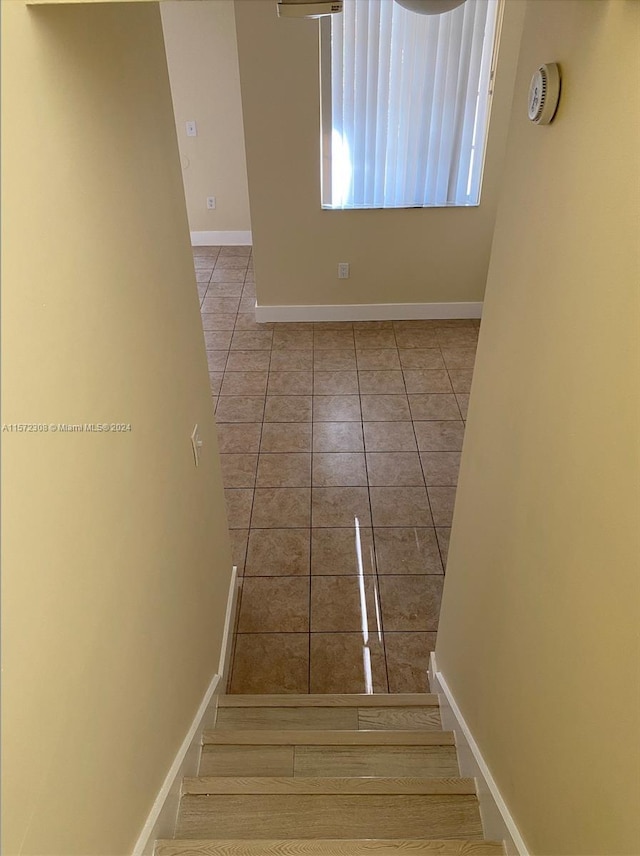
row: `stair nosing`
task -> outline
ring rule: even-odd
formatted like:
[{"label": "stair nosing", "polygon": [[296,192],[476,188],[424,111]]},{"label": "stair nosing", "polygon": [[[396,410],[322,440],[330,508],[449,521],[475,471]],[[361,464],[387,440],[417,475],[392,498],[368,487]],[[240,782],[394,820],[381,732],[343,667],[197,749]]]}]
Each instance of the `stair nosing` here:
[{"label": "stair nosing", "polygon": [[228,695],[220,696],[218,700],[218,706],[227,708],[278,707],[420,707],[440,706],[438,694],[426,693],[423,694],[302,694]]},{"label": "stair nosing", "polygon": [[357,731],[341,730],[275,730],[223,729],[217,730],[207,729],[203,735],[203,745],[300,745],[385,746],[409,746],[434,745],[455,746],[455,737],[452,731],[403,730],[361,730]]},{"label": "stair nosing", "polygon": [[183,795],[264,794],[318,794],[348,794],[352,795],[409,794],[417,795],[422,794],[476,795],[476,786],[474,778],[455,777],[247,777],[228,777],[200,776],[183,779],[182,791]]}]

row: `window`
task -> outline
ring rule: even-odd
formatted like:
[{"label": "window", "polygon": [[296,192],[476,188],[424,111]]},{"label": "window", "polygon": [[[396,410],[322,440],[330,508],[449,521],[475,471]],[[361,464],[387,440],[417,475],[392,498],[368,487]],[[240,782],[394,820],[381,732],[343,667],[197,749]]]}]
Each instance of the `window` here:
[{"label": "window", "polygon": [[411,13],[391,0],[344,0],[344,12],[323,20],[321,32],[323,190],[323,208],[346,209],[478,205],[490,103],[493,58],[499,0],[470,0],[447,14],[428,16]]}]

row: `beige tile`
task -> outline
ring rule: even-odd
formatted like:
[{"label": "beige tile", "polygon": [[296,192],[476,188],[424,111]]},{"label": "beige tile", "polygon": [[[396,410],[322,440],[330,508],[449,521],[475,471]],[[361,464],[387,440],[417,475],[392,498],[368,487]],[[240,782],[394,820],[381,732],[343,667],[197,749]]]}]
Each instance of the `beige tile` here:
[{"label": "beige tile", "polygon": [[320,350],[314,351],[314,370],[319,371],[335,371],[356,370],[355,350],[341,350]]},{"label": "beige tile", "polygon": [[362,631],[363,626],[367,626],[372,632],[377,629],[377,617],[380,613],[377,603],[376,577],[373,575],[360,578],[354,575],[326,576],[311,576],[311,632],[331,632]]},{"label": "beige tile", "polygon": [[313,402],[313,422],[339,422],[354,421],[359,422],[361,419],[361,408],[359,396],[350,395],[320,396],[314,395]]},{"label": "beige tile", "polygon": [[268,371],[270,363],[270,351],[263,350],[245,351],[231,350],[228,357],[226,365],[226,371]]},{"label": "beige tile", "polygon": [[374,526],[379,527],[428,527],[433,526],[426,488],[415,486],[411,487],[370,487],[371,506]]},{"label": "beige tile", "polygon": [[250,534],[246,562],[245,575],[250,576],[285,576],[308,575],[310,566],[310,529],[253,529]]},{"label": "beige tile", "polygon": [[217,429],[219,449],[220,453],[245,453],[258,452],[262,427],[262,423],[254,423],[252,424],[218,424]]},{"label": "beige tile", "polygon": [[315,350],[323,349],[327,350],[350,349],[354,349],[354,335],[352,329],[342,330],[328,330],[315,328],[313,344]]},{"label": "beige tile", "polygon": [[353,330],[354,326],[354,322],[338,321],[323,321],[319,322],[312,322],[313,330]]},{"label": "beige tile", "polygon": [[367,469],[369,484],[374,486],[423,485],[424,481],[420,459],[417,452],[376,452],[367,454]]},{"label": "beige tile", "polygon": [[297,454],[288,453],[284,454],[260,454],[257,472],[256,486],[261,488],[270,487],[307,487],[311,485],[311,454]]},{"label": "beige tile", "polygon": [[310,693],[384,693],[388,692],[384,648],[376,636],[371,636],[365,649],[362,633],[311,633]]},{"label": "beige tile", "polygon": [[252,253],[252,247],[248,245],[229,246],[225,245],[220,247],[218,256],[221,258],[232,256],[236,256],[251,257]]},{"label": "beige tile", "polygon": [[[282,633],[260,633],[248,635],[239,634],[236,643],[231,684],[231,693],[308,693],[309,654],[309,635],[305,633],[286,634]],[[257,747],[251,746],[247,761],[254,757],[259,762],[259,753],[268,748],[289,750],[290,747]],[[247,770],[246,775],[275,775],[280,773],[258,773],[252,770]],[[222,775],[216,771],[215,775]]]},{"label": "beige tile", "polygon": [[251,522],[252,528],[305,528],[310,526],[311,512],[311,492],[309,488],[257,488],[255,492]]},{"label": "beige tile", "polygon": [[255,372],[234,372],[226,373],[222,384],[221,395],[231,395],[264,396],[266,393],[268,372],[264,371],[259,371]]},{"label": "beige tile", "polygon": [[240,298],[229,298],[205,297],[201,307],[201,313],[233,314],[238,312],[240,302]]},{"label": "beige tile", "polygon": [[399,350],[400,361],[403,369],[415,370],[417,369],[434,371],[437,370],[441,371],[445,370],[445,365],[439,348],[426,348],[428,349]]},{"label": "beige tile", "polygon": [[266,329],[272,329],[272,322],[262,323],[256,322],[255,317],[255,311],[250,310],[244,312],[238,313],[236,320],[235,329],[239,330],[258,331]]},{"label": "beige tile", "polygon": [[260,452],[311,452],[311,425],[307,423],[264,423],[260,448]]},{"label": "beige tile", "polygon": [[375,548],[378,574],[442,574],[443,570],[435,530],[431,528],[410,527],[412,528],[375,528]]},{"label": "beige tile", "polygon": [[211,277],[211,282],[216,283],[229,283],[238,282],[243,283],[245,275],[245,270],[239,270],[220,268],[216,266]]},{"label": "beige tile", "polygon": [[410,421],[411,419],[407,396],[405,395],[389,395],[381,394],[379,395],[365,395],[361,396],[362,417],[364,422],[383,421],[381,422],[402,421]]},{"label": "beige tile", "polygon": [[447,563],[450,539],[451,531],[451,527],[436,527],[436,533],[441,555],[442,562],[445,569]]},{"label": "beige tile", "polygon": [[389,692],[394,693],[418,693],[429,692],[428,671],[430,653],[435,650],[436,632],[401,632],[385,633],[384,638],[389,680]]},{"label": "beige tile", "polygon": [[236,566],[238,570],[238,574],[242,576],[244,572],[246,559],[249,529],[235,529],[229,531],[231,544],[232,564]]},{"label": "beige tile", "polygon": [[395,335],[393,329],[371,329],[363,330],[359,329],[354,331],[356,349],[393,349],[397,348]]},{"label": "beige tile", "polygon": [[313,453],[328,452],[362,452],[364,448],[363,443],[362,428],[360,422],[322,422],[313,424]]},{"label": "beige tile", "polygon": [[249,528],[252,507],[253,495],[253,489],[229,489],[225,488],[224,492],[229,529],[245,529]]},{"label": "beige tile", "polygon": [[426,485],[451,486],[457,485],[461,454],[460,452],[422,452],[421,457]]},{"label": "beige tile", "polygon": [[268,395],[311,395],[313,390],[313,376],[312,372],[301,371],[281,372],[272,370],[269,374],[268,389]]},{"label": "beige tile", "polygon": [[237,316],[234,314],[205,313],[201,315],[203,330],[208,331],[229,330],[233,331],[235,326]]},{"label": "beige tile", "polygon": [[359,371],[358,376],[360,391],[361,394],[405,394],[405,389],[403,375],[401,371]]},{"label": "beige tile", "polygon": [[212,270],[209,268],[199,268],[195,270],[196,276],[196,280],[197,284],[208,284],[211,276]]},{"label": "beige tile", "polygon": [[219,372],[223,372],[226,366],[228,351],[224,350],[225,351],[206,351],[208,367],[209,372],[217,371]]},{"label": "beige tile", "polygon": [[404,452],[415,451],[417,447],[413,427],[410,422],[363,422],[365,445],[367,452]]},{"label": "beige tile", "polygon": [[252,297],[247,298],[243,297],[240,301],[238,309],[238,313],[255,313],[256,303],[256,299]]},{"label": "beige tile", "polygon": [[271,350],[273,332],[271,330],[261,331],[248,331],[236,330],[233,335],[231,342],[231,348],[237,350],[245,351],[258,350]]},{"label": "beige tile", "polygon": [[476,347],[478,340],[479,329],[471,327],[462,327],[460,328],[443,328],[438,330],[438,341],[441,347]]},{"label": "beige tile", "polygon": [[238,632],[306,632],[309,628],[309,577],[254,577],[244,576],[242,586]]},{"label": "beige tile", "polygon": [[290,322],[274,322],[274,329],[275,329],[287,332],[294,331],[313,331],[315,326],[314,322],[306,321],[293,322],[289,321]]},{"label": "beige tile", "polygon": [[209,284],[209,288],[207,294],[208,297],[228,298],[240,298],[243,293],[243,286],[242,282],[217,282],[213,281]]},{"label": "beige tile", "polygon": [[473,374],[473,369],[450,369],[449,374],[453,389],[456,394],[459,393],[466,394],[470,393]]},{"label": "beige tile", "polygon": [[274,330],[273,339],[273,349],[288,349],[301,350],[313,348],[313,330],[287,329],[282,329],[278,328]]},{"label": "beige tile", "polygon": [[433,329],[422,330],[418,329],[404,329],[395,331],[398,348],[403,349],[425,349],[437,347],[439,344],[437,336],[437,331]]},{"label": "beige tile", "polygon": [[246,273],[248,262],[248,256],[232,256],[224,254],[226,255],[219,255],[215,267],[216,270],[228,269],[229,270],[241,270]]},{"label": "beige tile", "polygon": [[469,398],[470,398],[469,394],[459,393],[455,395],[456,397],[461,414],[463,419],[466,420],[468,414]]},{"label": "beige tile", "polygon": [[476,353],[475,347],[442,347],[442,353],[447,369],[473,369],[475,361]]},{"label": "beige tile", "polygon": [[255,484],[257,460],[258,456],[254,454],[222,454],[220,458],[223,484],[225,488],[240,488],[249,487],[253,488]]},{"label": "beige tile", "polygon": [[394,322],[389,320],[377,320],[375,321],[354,321],[353,326],[354,330],[394,330]]},{"label": "beige tile", "polygon": [[430,486],[428,489],[428,494],[435,526],[442,527],[450,527],[452,521],[455,502],[456,490],[456,486]]},{"label": "beige tile", "polygon": [[362,371],[375,370],[400,370],[400,363],[397,349],[392,349],[362,349],[357,351],[357,362],[358,370]]},{"label": "beige tile", "polygon": [[354,527],[356,519],[361,526],[370,526],[371,522],[368,489],[364,487],[331,487],[327,488],[313,488],[312,495],[312,519],[314,527]]},{"label": "beige tile", "polygon": [[461,451],[464,435],[464,425],[462,421],[427,421],[423,422],[414,422],[419,451]]},{"label": "beige tile", "polygon": [[264,417],[264,422],[310,422],[312,417],[312,396],[294,395],[296,396],[267,396]]},{"label": "beige tile", "polygon": [[311,530],[311,573],[315,575],[342,575],[375,574],[375,559],[372,530],[366,527],[351,528],[315,528]]},{"label": "beige tile", "polygon": [[229,348],[231,340],[232,332],[227,330],[219,330],[217,331],[205,331],[204,335],[205,339],[205,345],[207,350],[224,350]]},{"label": "beige tile", "polygon": [[313,487],[367,485],[367,473],[365,465],[365,458],[363,453],[313,453]]},{"label": "beige tile", "polygon": [[293,371],[313,371],[314,354],[313,350],[272,350],[271,355],[271,371],[282,371],[286,372]]},{"label": "beige tile", "polygon": [[452,394],[417,394],[413,395],[409,395],[409,404],[413,420],[460,420],[460,413],[455,396]]},{"label": "beige tile", "polygon": [[433,370],[425,369],[406,369],[403,371],[406,388],[409,394],[422,393],[452,393],[452,388],[448,373],[443,369],[437,369]]},{"label": "beige tile", "polygon": [[393,576],[380,576],[379,583],[382,617],[385,632],[402,631],[437,631],[443,584],[443,575],[415,575]]},{"label": "beige tile", "polygon": [[261,397],[222,396],[219,401],[216,410],[216,419],[218,423],[256,423],[262,421],[264,410],[264,405],[265,399]]},{"label": "beige tile", "polygon": [[334,395],[359,394],[357,371],[314,371],[313,382],[313,391],[315,395]]},{"label": "beige tile", "polygon": [[210,386],[212,394],[216,396],[219,395],[220,390],[224,374],[223,372],[209,372]]}]

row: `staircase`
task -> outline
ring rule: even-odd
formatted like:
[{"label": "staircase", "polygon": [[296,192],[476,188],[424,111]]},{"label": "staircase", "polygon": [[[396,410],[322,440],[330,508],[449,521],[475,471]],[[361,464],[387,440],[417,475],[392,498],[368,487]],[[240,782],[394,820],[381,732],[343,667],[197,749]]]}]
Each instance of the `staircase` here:
[{"label": "staircase", "polygon": [[407,695],[343,695],[221,696],[214,730],[205,731],[199,777],[184,779],[175,839],[158,841],[154,856],[424,856],[504,856],[503,844],[484,840],[474,779],[460,778],[453,732],[442,732],[437,694]]}]

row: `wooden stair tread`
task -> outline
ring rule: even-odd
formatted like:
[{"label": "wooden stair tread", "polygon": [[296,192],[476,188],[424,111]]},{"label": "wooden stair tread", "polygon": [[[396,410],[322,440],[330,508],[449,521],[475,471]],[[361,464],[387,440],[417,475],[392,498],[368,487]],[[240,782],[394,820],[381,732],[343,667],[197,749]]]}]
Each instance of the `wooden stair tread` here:
[{"label": "wooden stair tread", "polygon": [[218,707],[304,707],[378,707],[385,706],[396,707],[425,706],[439,706],[438,694],[424,693],[416,694],[301,694],[227,695],[219,696]]},{"label": "wooden stair tread", "polygon": [[370,730],[354,731],[314,730],[247,730],[222,729],[220,730],[205,730],[203,738],[203,745],[299,745],[370,746],[374,745],[387,746],[455,745],[454,732],[444,731],[423,731],[419,730],[403,731]]},{"label": "wooden stair tread", "polygon": [[183,794],[381,794],[476,794],[475,780],[471,778],[453,777],[427,778],[405,777],[229,777],[202,776],[185,778],[183,784]]},{"label": "wooden stair tread", "polygon": [[303,840],[195,840],[176,840],[161,840],[156,843],[155,856],[504,856],[503,844],[497,842],[477,840],[473,841],[457,839],[443,840],[408,839],[389,839],[345,840],[325,839],[313,841]]}]

